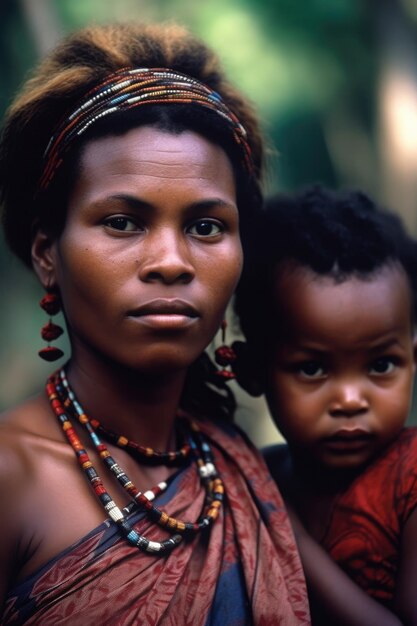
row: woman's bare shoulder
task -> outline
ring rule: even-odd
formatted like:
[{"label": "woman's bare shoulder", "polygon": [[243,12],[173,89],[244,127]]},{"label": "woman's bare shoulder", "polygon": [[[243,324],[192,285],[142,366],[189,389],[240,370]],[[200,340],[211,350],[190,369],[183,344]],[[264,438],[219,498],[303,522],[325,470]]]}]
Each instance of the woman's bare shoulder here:
[{"label": "woman's bare shoulder", "polygon": [[0,437],[6,436],[21,437],[32,435],[45,436],[50,436],[54,437],[59,429],[56,428],[57,425],[45,394],[40,393],[11,408],[0,414]]},{"label": "woman's bare shoulder", "polygon": [[[58,507],[63,503],[59,498],[63,480],[62,475],[68,476],[68,466],[74,463],[74,456],[63,435],[62,430],[50,407],[46,395],[39,394],[0,415],[0,498],[7,503],[7,509],[2,516],[2,532],[0,538],[0,562],[9,562],[8,577],[12,570],[21,569],[30,561],[51,531],[46,522],[53,523],[52,501],[57,499]],[[2,577],[0,572],[0,596],[2,585]]]},{"label": "woman's bare shoulder", "polygon": [[39,418],[39,415],[43,414],[47,406],[47,398],[42,394],[38,394],[31,397],[21,403],[10,408],[0,414],[0,428],[3,433],[3,430],[11,427],[13,428],[18,426],[23,427],[27,426],[30,428],[34,421],[36,422]]},{"label": "woman's bare shoulder", "polygon": [[31,519],[25,506],[34,484],[34,470],[37,446],[36,442],[42,439],[42,429],[41,425],[45,418],[45,413],[47,406],[41,396],[37,396],[0,414],[0,496],[3,502],[8,502],[2,516],[2,532],[0,540],[0,559],[3,565],[0,577],[0,605],[9,581],[14,578],[15,573],[26,534],[26,521]]},{"label": "woman's bare shoulder", "polygon": [[23,484],[30,482],[30,469],[41,449],[49,447],[61,439],[62,434],[48,404],[47,398],[40,394],[0,414],[0,488],[2,493],[11,489],[24,477],[25,481]]}]

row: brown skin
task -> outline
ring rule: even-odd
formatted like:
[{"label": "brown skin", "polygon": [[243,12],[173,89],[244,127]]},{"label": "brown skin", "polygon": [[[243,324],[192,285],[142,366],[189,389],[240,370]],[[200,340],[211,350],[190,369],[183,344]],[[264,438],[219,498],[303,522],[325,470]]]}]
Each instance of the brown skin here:
[{"label": "brown skin", "polygon": [[[134,440],[160,450],[174,447],[174,422],[186,372],[213,337],[220,324],[240,274],[242,262],[235,184],[231,163],[222,149],[191,131],[175,135],[144,126],[121,136],[90,141],[82,155],[80,173],[70,197],[67,222],[58,240],[41,230],[35,235],[32,252],[34,268],[44,287],[60,289],[73,350],[68,378],[86,412],[100,419],[102,423]],[[0,428],[0,485],[3,501],[8,503],[4,514],[0,550],[0,592],[3,599],[10,585],[25,578],[107,518],[77,464],[44,394],[6,413]],[[170,471],[167,467],[146,468],[135,463],[125,452],[107,446],[141,491],[168,477]],[[78,432],[109,490],[119,504],[126,504],[126,495],[103,471],[83,432]],[[150,302],[151,310],[137,310]]]},{"label": "brown skin", "polygon": [[[294,463],[294,474],[285,476],[284,488],[308,584],[313,598],[331,621],[339,626],[417,624],[417,604],[415,590],[417,583],[417,510],[411,515],[404,528],[396,596],[397,616],[371,598],[350,580],[319,544],[335,495],[395,438],[405,423],[410,407],[415,369],[415,355],[409,286],[403,271],[395,266],[386,266],[365,280],[351,277],[339,283],[329,276],[319,276],[306,268],[287,264],[277,268],[272,296],[278,320],[268,367],[267,398],[272,415],[288,443]],[[268,459],[273,474],[282,476],[283,459]],[[316,623],[324,623],[321,616]]]}]

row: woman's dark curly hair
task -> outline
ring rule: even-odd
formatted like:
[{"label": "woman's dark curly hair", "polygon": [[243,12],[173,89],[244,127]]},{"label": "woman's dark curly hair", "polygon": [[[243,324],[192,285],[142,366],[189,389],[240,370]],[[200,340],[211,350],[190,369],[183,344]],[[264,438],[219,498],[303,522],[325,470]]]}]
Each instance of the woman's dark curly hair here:
[{"label": "woman's dark curly hair", "polygon": [[289,261],[307,268],[320,275],[331,276],[337,281],[342,281],[352,276],[367,277],[389,263],[402,267],[408,279],[412,296],[412,315],[417,309],[417,243],[406,231],[399,217],[379,207],[364,193],[356,191],[335,192],[316,185],[294,195],[279,194],[266,201],[264,214],[246,256],[244,272],[237,289],[235,308],[244,335],[261,360],[267,340],[267,334],[272,325],[271,289],[274,271],[279,263]]}]

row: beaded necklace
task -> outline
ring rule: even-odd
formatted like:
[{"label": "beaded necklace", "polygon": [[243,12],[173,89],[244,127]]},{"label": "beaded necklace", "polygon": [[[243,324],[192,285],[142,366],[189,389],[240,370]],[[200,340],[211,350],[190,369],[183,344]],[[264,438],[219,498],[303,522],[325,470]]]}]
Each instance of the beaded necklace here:
[{"label": "beaded necklace", "polygon": [[[125,450],[138,461],[147,465],[162,465],[171,466],[180,465],[190,454],[191,450],[191,446],[187,441],[177,450],[165,452],[160,452],[150,447],[142,446],[122,435],[120,435],[114,431],[106,428],[96,419],[90,418],[90,423],[95,432],[100,435],[109,442]],[[184,435],[184,427],[181,434]]]},{"label": "beaded necklace", "polygon": [[[188,438],[191,452],[195,458],[200,478],[206,492],[206,497],[202,512],[196,522],[184,522],[170,516],[152,503],[156,496],[166,489],[167,483],[162,481],[154,489],[141,493],[123,470],[116,462],[96,432],[90,420],[77,400],[67,381],[64,369],[51,376],[48,380],[46,390],[52,408],[57,417],[82,469],[88,479],[93,490],[106,512],[117,526],[120,532],[130,544],[145,552],[160,555],[167,554],[182,542],[184,537],[191,538],[201,531],[208,529],[218,516],[223,500],[224,488],[213,462],[213,457],[210,447],[195,422],[190,420]],[[161,541],[152,541],[137,532],[130,523],[105,488],[102,481],[93,465],[70,420],[69,413],[77,418],[79,422],[85,429],[104,464],[112,473],[127,492],[139,509],[145,512],[149,520],[173,534],[171,538]],[[131,510],[130,505],[127,510]]]}]

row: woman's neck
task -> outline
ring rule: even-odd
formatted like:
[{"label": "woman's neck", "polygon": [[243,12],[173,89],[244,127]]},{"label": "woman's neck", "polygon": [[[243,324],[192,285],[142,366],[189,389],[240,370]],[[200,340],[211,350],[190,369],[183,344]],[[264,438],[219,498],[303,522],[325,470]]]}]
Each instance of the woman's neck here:
[{"label": "woman's neck", "polygon": [[174,423],[180,400],[186,374],[186,370],[164,373],[145,374],[120,367],[112,363],[84,355],[84,359],[72,358],[67,368],[68,380],[79,402],[89,417],[99,420],[102,425],[117,432],[138,443],[159,450],[171,449],[175,447]]}]

